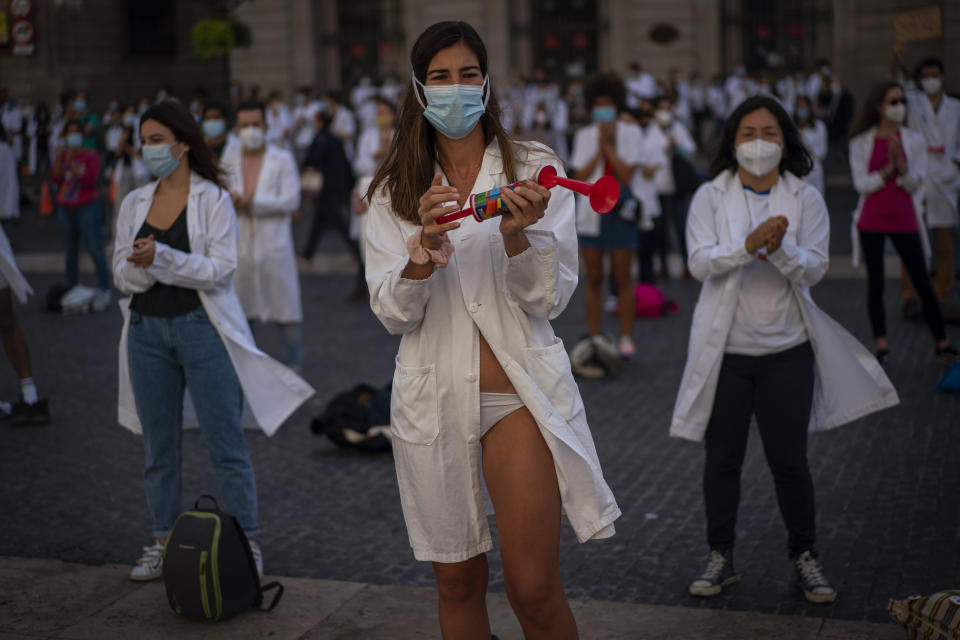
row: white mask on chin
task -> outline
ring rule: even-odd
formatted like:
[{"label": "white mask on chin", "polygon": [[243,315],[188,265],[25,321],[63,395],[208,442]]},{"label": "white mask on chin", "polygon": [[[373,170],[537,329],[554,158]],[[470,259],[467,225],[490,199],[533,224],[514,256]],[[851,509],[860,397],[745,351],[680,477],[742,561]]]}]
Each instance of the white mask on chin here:
[{"label": "white mask on chin", "polygon": [[782,146],[759,138],[736,146],[736,158],[739,166],[752,175],[758,177],[766,176],[778,166],[782,157]]},{"label": "white mask on chin", "polygon": [[904,122],[907,112],[906,104],[892,104],[886,106],[884,109],[883,114],[886,118],[898,124],[902,124]]},{"label": "white mask on chin", "polygon": [[265,134],[262,128],[255,126],[249,126],[242,129],[239,134],[241,142],[244,148],[251,151],[259,149],[263,147],[265,140]]}]

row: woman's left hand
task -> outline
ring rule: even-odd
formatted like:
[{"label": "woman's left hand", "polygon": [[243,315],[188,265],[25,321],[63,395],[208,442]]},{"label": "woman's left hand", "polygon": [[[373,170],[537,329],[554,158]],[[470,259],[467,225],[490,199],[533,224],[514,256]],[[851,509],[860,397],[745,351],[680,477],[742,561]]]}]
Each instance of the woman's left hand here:
[{"label": "woman's left hand", "polygon": [[141,238],[134,241],[133,250],[127,258],[127,261],[133,263],[134,267],[145,268],[153,264],[156,251],[156,244],[154,240],[154,236],[152,234],[146,238]]},{"label": "woman's left hand", "polygon": [[514,190],[504,190],[500,193],[508,209],[502,213],[499,229],[504,237],[515,236],[519,234],[527,227],[536,223],[544,216],[551,194],[549,190],[530,179]]}]

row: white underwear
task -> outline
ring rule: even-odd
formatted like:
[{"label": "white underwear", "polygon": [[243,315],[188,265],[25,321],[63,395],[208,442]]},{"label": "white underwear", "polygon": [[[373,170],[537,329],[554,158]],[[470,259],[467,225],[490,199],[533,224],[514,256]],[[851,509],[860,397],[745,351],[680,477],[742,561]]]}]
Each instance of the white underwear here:
[{"label": "white underwear", "polygon": [[480,409],[481,437],[503,418],[524,406],[523,402],[517,394],[490,393],[480,392]]}]

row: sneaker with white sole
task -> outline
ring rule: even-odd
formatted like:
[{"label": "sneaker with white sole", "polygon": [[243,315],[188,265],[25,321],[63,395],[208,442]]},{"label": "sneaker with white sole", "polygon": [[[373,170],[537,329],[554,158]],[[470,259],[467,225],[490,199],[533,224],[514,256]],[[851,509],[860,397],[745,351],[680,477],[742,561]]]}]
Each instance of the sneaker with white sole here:
[{"label": "sneaker with white sole", "polygon": [[717,595],[722,591],[723,587],[739,582],[740,576],[734,572],[732,552],[722,553],[716,550],[711,550],[705,567],[697,579],[689,586],[689,593],[694,596],[709,597]]},{"label": "sneaker with white sole", "polygon": [[143,547],[143,554],[132,569],[129,576],[131,580],[138,581],[150,581],[161,577],[163,568],[163,559],[164,545],[158,542],[153,545]]},{"label": "sneaker with white sole", "polygon": [[631,359],[635,354],[635,346],[631,336],[627,335],[622,335],[619,340],[618,347],[618,355],[623,359]]},{"label": "sneaker with white sole", "polygon": [[798,585],[807,600],[814,603],[833,603],[836,599],[837,593],[823,574],[822,568],[819,562],[810,551],[806,551],[794,560]]},{"label": "sneaker with white sole", "polygon": [[258,577],[263,578],[263,563],[262,552],[258,543],[254,540],[248,540],[252,555],[254,559],[258,574]]}]

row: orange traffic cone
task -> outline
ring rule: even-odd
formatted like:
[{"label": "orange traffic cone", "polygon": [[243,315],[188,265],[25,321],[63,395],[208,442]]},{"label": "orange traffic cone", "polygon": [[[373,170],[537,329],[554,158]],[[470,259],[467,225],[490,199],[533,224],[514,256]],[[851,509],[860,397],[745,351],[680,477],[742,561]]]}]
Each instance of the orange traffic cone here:
[{"label": "orange traffic cone", "polygon": [[54,211],[53,201],[51,195],[48,181],[42,181],[41,190],[40,206],[39,211],[40,215],[44,217],[50,216]]}]

